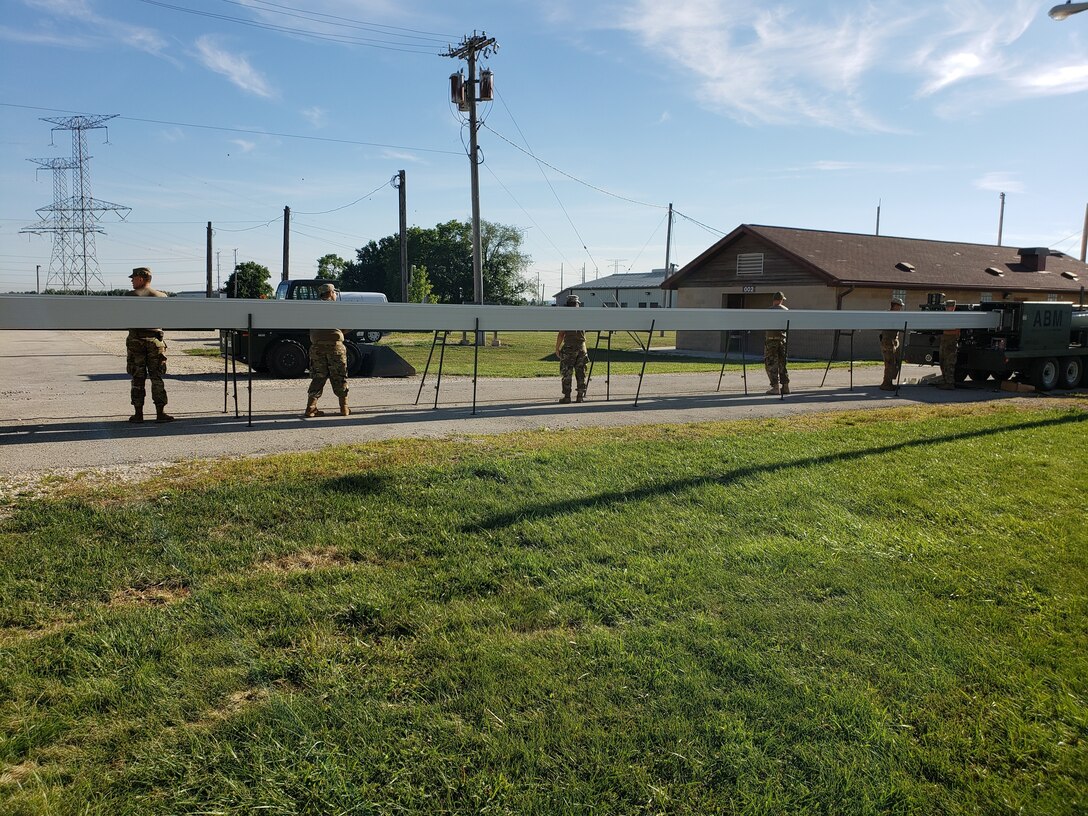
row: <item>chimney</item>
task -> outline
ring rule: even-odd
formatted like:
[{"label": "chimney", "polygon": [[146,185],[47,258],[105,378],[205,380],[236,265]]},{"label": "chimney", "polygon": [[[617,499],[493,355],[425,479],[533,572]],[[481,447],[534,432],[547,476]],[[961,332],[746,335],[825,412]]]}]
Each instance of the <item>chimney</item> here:
[{"label": "chimney", "polygon": [[1022,248],[1018,250],[1022,265],[1025,271],[1040,272],[1046,271],[1046,260],[1050,253],[1049,247],[1034,247],[1032,248]]}]

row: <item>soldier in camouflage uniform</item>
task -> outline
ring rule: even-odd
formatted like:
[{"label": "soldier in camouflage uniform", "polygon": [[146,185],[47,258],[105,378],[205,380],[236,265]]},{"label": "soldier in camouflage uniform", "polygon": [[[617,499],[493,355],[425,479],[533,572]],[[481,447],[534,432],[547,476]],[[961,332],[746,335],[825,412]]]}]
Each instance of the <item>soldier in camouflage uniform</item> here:
[{"label": "soldier in camouflage uniform", "polygon": [[[330,381],[334,393],[339,399],[340,414],[344,416],[351,415],[347,402],[348,393],[347,372],[347,357],[343,331],[339,329],[310,329],[310,367],[312,379],[308,391],[308,400],[304,417],[319,417],[325,414],[317,408],[318,400],[322,394],[326,381]],[[334,284],[323,284],[318,289],[319,298],[323,301],[334,302],[336,298],[336,290]]]},{"label": "soldier in camouflage uniform", "polygon": [[[572,374],[577,377],[577,392],[575,401],[579,403],[584,401],[587,388],[587,367],[589,362],[584,330],[576,331],[561,331],[557,333],[556,348],[556,356],[559,358],[563,397],[558,401],[563,404],[571,404]],[[570,294],[565,305],[571,307],[578,307],[582,303],[577,295]]]},{"label": "soldier in camouflage uniform", "polygon": [[[939,346],[939,362],[941,370],[942,379],[938,387],[943,390],[952,390],[956,388],[956,380],[955,375],[958,357],[958,346],[960,335],[960,329],[947,329],[942,333]],[[954,311],[956,307],[956,300],[945,300],[945,311]]]},{"label": "soldier in camouflage uniform", "polygon": [[[899,373],[899,360],[898,353],[900,346],[900,332],[886,329],[880,333],[879,337],[884,366],[884,374],[880,389],[887,391],[895,391],[894,382]],[[890,311],[895,312],[901,311],[905,305],[903,300],[894,296],[891,301]]]},{"label": "soldier in camouflage uniform", "polygon": [[[163,379],[167,369],[166,345],[162,329],[130,329],[126,341],[127,372],[132,378],[130,394],[134,412],[128,422],[139,423],[144,422],[143,409],[146,393],[146,380],[150,378],[152,385],[152,396],[156,411],[156,423],[172,422],[175,418],[164,411],[168,401]],[[166,297],[167,295],[150,287],[151,270],[145,267],[134,268],[130,276],[132,288],[126,295],[145,297]]]},{"label": "soldier in camouflage uniform", "polygon": [[[787,335],[785,330],[766,331],[764,351],[764,362],[769,380],[770,387],[766,394],[790,394],[789,379],[786,364],[786,353]],[[782,310],[788,310],[783,302],[786,298],[781,291],[772,294],[772,304],[771,309]]]}]

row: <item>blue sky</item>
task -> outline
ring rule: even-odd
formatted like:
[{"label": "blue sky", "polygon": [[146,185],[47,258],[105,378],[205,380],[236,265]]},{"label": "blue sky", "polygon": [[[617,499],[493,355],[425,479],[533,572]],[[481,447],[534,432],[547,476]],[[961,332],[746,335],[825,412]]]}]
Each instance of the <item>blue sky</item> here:
[{"label": "blue sky", "polygon": [[482,217],[525,229],[525,247],[547,295],[580,278],[664,266],[667,204],[676,207],[671,260],[683,265],[741,222],[872,233],[881,202],[881,234],[996,244],[1000,193],[1007,193],[1003,244],[1052,247],[1078,256],[1088,188],[1084,146],[1088,127],[1088,12],[1057,23],[1045,14],[1052,3],[1021,0],[915,2],[682,0],[436,2],[430,0],[8,0],[0,26],[0,291],[33,288],[36,263],[45,284],[52,249],[50,237],[19,234],[53,198],[52,177],[27,159],[70,156],[71,137],[40,118],[117,113],[107,129],[87,132],[94,197],[132,208],[125,221],[107,212],[95,244],[103,280],[122,287],[132,266],[151,265],[159,287],[175,291],[204,288],[205,223],[212,221],[224,281],[236,258],[264,263],[278,280],[282,264],[283,207],[292,207],[291,277],[309,276],[326,252],[352,258],[357,247],[398,230],[397,193],[387,182],[401,169],[407,171],[408,223],[426,227],[470,214],[467,128],[448,98],[448,75],[464,64],[439,55],[474,30],[495,37],[500,50],[484,64],[495,72],[496,102],[482,105]]}]

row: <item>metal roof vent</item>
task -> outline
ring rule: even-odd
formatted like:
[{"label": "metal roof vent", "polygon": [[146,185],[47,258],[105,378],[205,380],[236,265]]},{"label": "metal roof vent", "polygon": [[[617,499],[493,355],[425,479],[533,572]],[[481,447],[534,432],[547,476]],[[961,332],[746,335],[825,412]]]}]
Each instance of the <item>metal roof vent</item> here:
[{"label": "metal roof vent", "polygon": [[1070,280],[1075,281],[1079,279],[1077,275],[1071,272],[1067,271],[1062,271],[1061,276]]},{"label": "metal roof vent", "polygon": [[915,267],[914,265],[904,261],[900,261],[895,264],[895,268],[901,271],[906,272],[915,272]]},{"label": "metal roof vent", "polygon": [[1032,247],[1028,248],[1022,248],[1017,251],[1022,264],[1026,271],[1042,272],[1046,270],[1046,260],[1050,253],[1049,247]]},{"label": "metal roof vent", "polygon": [[991,275],[998,277],[1004,276],[1003,272],[995,267],[986,267],[985,271]]}]

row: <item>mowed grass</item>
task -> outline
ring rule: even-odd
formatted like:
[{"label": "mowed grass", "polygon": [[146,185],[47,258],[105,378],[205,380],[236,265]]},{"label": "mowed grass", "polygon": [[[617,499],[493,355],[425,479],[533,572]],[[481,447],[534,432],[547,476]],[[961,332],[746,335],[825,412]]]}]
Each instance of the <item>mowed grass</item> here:
[{"label": "mowed grass", "polygon": [[405,813],[616,814],[1076,814],[1088,811],[1088,530],[1085,514],[1088,411],[1082,403],[1035,408],[948,406],[745,422],[363,444],[310,454],[178,466],[139,486],[85,478],[55,485],[49,498],[17,498],[0,527],[0,813],[9,814]]},{"label": "mowed grass", "polygon": [[[709,353],[704,357],[658,351],[654,349],[675,349],[675,332],[654,332],[650,339],[647,332],[618,332],[612,332],[610,348],[607,333],[587,332],[586,341],[595,377],[604,375],[607,365],[615,375],[640,373],[646,358],[647,373],[696,373],[721,371],[721,355]],[[500,346],[492,346],[493,333],[485,333],[487,346],[480,346],[476,363],[480,377],[555,377],[558,373],[558,360],[555,354],[556,332],[499,332]],[[432,351],[434,335],[421,333],[393,333],[383,338],[382,344],[391,347],[422,374],[431,356],[431,373],[437,372],[442,351],[441,338]],[[462,332],[451,332],[447,337],[442,366],[444,374],[470,376],[473,372],[475,348],[471,345],[461,346]],[[762,371],[762,361],[754,356],[762,354],[762,335],[753,331],[747,352],[749,356],[748,365]],[[732,347],[726,369],[730,371],[740,371],[742,348]],[[791,368],[823,368],[826,362],[791,362]],[[647,356],[644,350],[649,339],[651,353]]]}]

